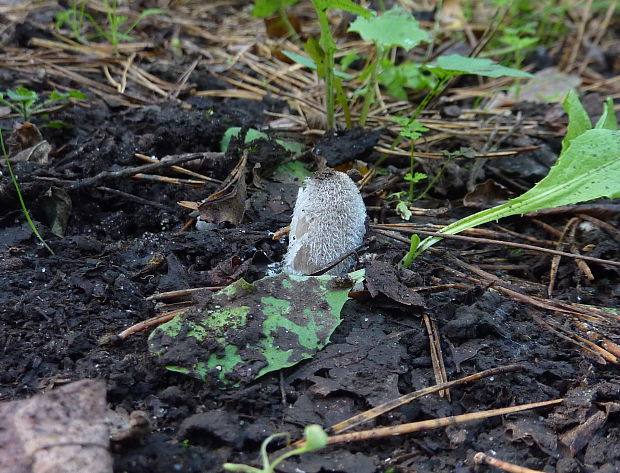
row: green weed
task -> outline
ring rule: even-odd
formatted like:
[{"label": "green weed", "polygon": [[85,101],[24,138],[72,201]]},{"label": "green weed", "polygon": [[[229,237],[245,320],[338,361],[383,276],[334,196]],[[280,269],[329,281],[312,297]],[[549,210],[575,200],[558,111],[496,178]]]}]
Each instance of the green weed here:
[{"label": "green weed", "polygon": [[27,220],[28,224],[36,237],[52,255],[55,255],[54,251],[49,246],[42,237],[39,232],[31,217],[22,195],[16,178],[13,172],[4,143],[2,130],[0,128],[0,146],[9,172],[10,178],[13,183],[17,193],[23,213]]},{"label": "green weed", "polygon": [[[602,116],[593,128],[589,118],[575,92],[571,91],[564,102],[564,106],[569,115],[569,124],[561,152],[556,163],[549,171],[548,175],[527,192],[503,204],[474,214],[459,220],[442,229],[441,233],[454,234],[504,217],[597,199],[601,197],[616,198],[620,197],[620,137],[612,100],[608,99]],[[411,240],[411,248],[400,264],[407,268],[418,255],[439,241],[441,237],[430,237],[421,242],[417,236]]]},{"label": "green weed", "polygon": [[65,93],[60,93],[56,91],[52,91],[48,99],[39,103],[39,97],[36,92],[23,87],[19,87],[14,90],[6,90],[4,93],[0,92],[0,103],[4,104],[20,115],[24,121],[28,121],[31,116],[52,104],[70,99],[86,100],[86,96],[81,92],[74,90],[69,91]]},{"label": "green weed", "polygon": [[267,447],[270,442],[276,438],[281,437],[287,437],[290,435],[286,433],[275,434],[268,437],[261,445],[260,453],[263,464],[261,469],[242,464],[237,464],[227,463],[223,464],[223,469],[227,471],[246,473],[274,473],[276,466],[288,458],[292,456],[315,451],[320,449],[327,445],[328,437],[321,426],[315,424],[306,427],[304,430],[304,441],[301,447],[292,450],[278,457],[271,463],[267,454]]},{"label": "green weed", "polygon": [[78,7],[77,0],[73,0],[72,8],[60,13],[56,17],[55,26],[60,29],[64,24],[68,25],[74,38],[79,41],[85,43],[87,42],[82,33],[84,19],[88,20],[97,33],[89,37],[94,38],[101,37],[113,46],[116,55],[119,51],[119,45],[122,41],[129,42],[133,41],[133,37],[130,34],[141,21],[148,16],[156,14],[167,14],[166,10],[155,8],[143,10],[133,22],[129,23],[129,16],[119,14],[117,0],[103,0],[106,13],[106,21],[104,25],[100,25],[93,16],[85,11],[85,1],[81,2]]}]

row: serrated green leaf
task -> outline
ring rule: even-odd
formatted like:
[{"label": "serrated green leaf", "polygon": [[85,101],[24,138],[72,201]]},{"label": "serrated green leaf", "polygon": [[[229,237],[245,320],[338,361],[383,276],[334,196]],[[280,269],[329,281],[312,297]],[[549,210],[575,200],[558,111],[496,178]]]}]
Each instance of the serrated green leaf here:
[{"label": "serrated green leaf", "polygon": [[396,7],[387,11],[382,15],[369,18],[359,17],[351,24],[348,31],[358,32],[364,40],[373,41],[382,48],[401,47],[408,51],[422,42],[427,42],[431,39],[429,34],[420,28],[417,20],[410,13],[400,8]]},{"label": "serrated green leaf", "polygon": [[596,129],[602,129],[617,130],[618,126],[617,117],[614,108],[614,103],[612,98],[608,97],[605,103],[604,110],[603,114],[597,122],[595,126]]},{"label": "serrated green leaf", "polygon": [[399,117],[395,116],[391,119],[403,127],[399,133],[401,136],[409,138],[415,140],[421,137],[424,132],[429,131],[429,129],[416,120],[412,120],[406,117]]},{"label": "serrated green leaf", "polygon": [[[340,322],[340,311],[347,300],[350,286],[343,287],[333,283],[335,276],[298,276],[282,273],[275,276],[266,277],[251,284],[241,279],[214,295],[206,307],[192,309],[171,321],[156,328],[149,338],[149,350],[160,357],[165,366],[177,372],[183,372],[204,381],[218,381],[223,384],[232,385],[251,381],[264,374],[290,366],[311,357],[328,343],[331,335]],[[361,270],[349,275],[355,281],[361,281],[365,273]]]},{"label": "serrated green leaf", "polygon": [[[456,222],[442,229],[441,233],[454,234],[507,216],[520,215],[529,212],[587,201],[603,197],[614,198],[620,197],[620,131],[603,129],[589,130],[574,138],[560,156],[545,178],[524,194],[499,206],[479,212]],[[424,240],[415,253],[420,253],[442,239],[438,237],[429,237]]]},{"label": "serrated green leaf", "polygon": [[415,172],[412,177],[411,173],[407,173],[404,177],[404,180],[410,182],[415,183],[413,184],[420,182],[420,181],[428,178],[428,175],[424,173],[416,172]]},{"label": "serrated green leaf", "polygon": [[322,11],[332,8],[340,9],[363,17],[368,18],[372,16],[371,12],[365,8],[355,3],[350,0],[312,0]]},{"label": "serrated green leaf", "polygon": [[588,114],[584,108],[575,90],[571,89],[563,102],[563,108],[568,113],[569,121],[565,136],[562,142],[562,151],[566,150],[573,139],[582,134],[588,130],[592,129],[592,124]]},{"label": "serrated green leaf", "polygon": [[440,76],[445,75],[450,76],[454,76],[462,74],[473,74],[495,78],[504,76],[533,78],[533,75],[527,72],[503,66],[493,62],[492,60],[483,58],[475,58],[467,57],[456,54],[441,56],[437,59],[436,64],[430,64],[425,67],[435,74]]}]

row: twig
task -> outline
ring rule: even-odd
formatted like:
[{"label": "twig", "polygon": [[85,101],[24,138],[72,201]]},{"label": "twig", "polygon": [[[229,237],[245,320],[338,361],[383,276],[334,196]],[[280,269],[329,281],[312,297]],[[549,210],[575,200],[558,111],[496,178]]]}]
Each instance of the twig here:
[{"label": "twig", "polygon": [[[447,375],[444,362],[438,330],[435,321],[431,320],[427,314],[423,314],[423,317],[428,334],[430,349],[432,364],[435,377],[437,384],[442,384],[447,382]],[[440,396],[445,397],[450,401],[450,393],[448,389],[443,389],[439,392]]]},{"label": "twig", "polygon": [[120,333],[116,336],[112,337],[111,341],[124,340],[134,334],[152,327],[160,325],[173,319],[177,316],[188,310],[188,306],[187,307],[164,313],[133,325]]},{"label": "twig", "polygon": [[[183,167],[174,165],[169,168],[180,173],[184,174],[203,180],[219,184],[223,183],[222,181],[196,172]],[[155,163],[160,162],[156,159],[140,153],[135,153],[134,156],[139,159],[146,162],[151,163]]]},{"label": "twig", "polygon": [[474,463],[479,464],[485,463],[491,466],[501,469],[510,473],[544,473],[544,472],[520,466],[489,456],[482,452],[478,452],[473,456]]},{"label": "twig", "polygon": [[149,200],[138,196],[115,189],[104,186],[98,186],[97,189],[107,193],[111,193],[136,202],[141,204],[150,206],[158,208],[171,213],[176,213],[177,209],[173,207],[154,201]]},{"label": "twig", "polygon": [[352,255],[356,255],[358,251],[366,246],[364,243],[363,243],[349,251],[337,259],[329,263],[323,267],[311,274],[311,276],[317,276],[325,274],[328,271],[333,268],[346,259]]},{"label": "twig", "polygon": [[167,156],[161,159],[159,162],[145,165],[127,168],[119,171],[103,171],[94,176],[80,180],[69,186],[69,190],[73,190],[91,186],[104,180],[121,178],[131,176],[138,173],[148,173],[197,159],[203,158],[208,156],[213,159],[223,157],[224,153],[213,153],[208,152],[204,153],[189,153],[173,156]]},{"label": "twig", "polygon": [[222,289],[227,286],[210,286],[206,287],[201,287],[184,289],[165,292],[154,294],[146,298],[147,302],[152,300],[157,301],[172,299],[174,298],[188,296],[196,292],[208,290],[215,291]]},{"label": "twig", "polygon": [[555,405],[559,404],[565,400],[560,398],[548,401],[526,404],[510,407],[477,412],[422,421],[375,429],[332,436],[328,438],[328,445],[339,443],[368,440],[400,435],[440,428],[462,423],[485,419],[491,417],[510,414],[526,410]]},{"label": "twig", "polygon": [[382,404],[330,427],[325,430],[329,433],[338,434],[377,417],[415,400],[433,393],[459,385],[486,378],[503,374],[526,370],[523,365],[512,364],[486,370],[452,381],[425,388],[402,396],[396,399],[388,401]]}]

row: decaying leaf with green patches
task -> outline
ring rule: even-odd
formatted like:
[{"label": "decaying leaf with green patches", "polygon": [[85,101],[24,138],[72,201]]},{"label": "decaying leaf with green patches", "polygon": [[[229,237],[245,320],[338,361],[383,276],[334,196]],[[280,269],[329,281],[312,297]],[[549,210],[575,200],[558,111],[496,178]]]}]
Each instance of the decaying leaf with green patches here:
[{"label": "decaying leaf with green patches", "polygon": [[251,284],[242,279],[215,294],[204,307],[191,309],[167,323],[155,329],[149,338],[149,348],[169,370],[186,374],[205,381],[218,381],[226,385],[234,385],[251,381],[264,374],[290,366],[311,357],[328,343],[331,335],[341,321],[340,312],[348,297],[348,293],[353,284],[363,278],[362,270],[343,277],[325,276],[298,276],[284,273],[264,278]]}]

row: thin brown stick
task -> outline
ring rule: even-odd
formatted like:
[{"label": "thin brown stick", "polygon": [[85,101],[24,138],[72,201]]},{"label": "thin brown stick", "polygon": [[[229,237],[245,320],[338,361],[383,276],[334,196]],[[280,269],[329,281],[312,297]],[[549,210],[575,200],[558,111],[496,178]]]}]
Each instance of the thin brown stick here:
[{"label": "thin brown stick", "polygon": [[532,409],[560,404],[564,399],[561,398],[548,401],[526,404],[505,408],[496,409],[440,418],[375,429],[332,436],[328,438],[328,445],[340,443],[369,440],[407,434],[450,426],[462,423],[475,421],[497,416],[510,414]]},{"label": "thin brown stick", "polygon": [[97,189],[108,193],[114,194],[129,200],[139,203],[139,204],[151,206],[172,213],[176,213],[177,209],[171,206],[166,205],[158,202],[149,200],[132,194],[115,189],[104,186],[98,186]]},{"label": "thin brown stick", "polygon": [[131,176],[134,179],[139,179],[167,183],[181,185],[187,185],[191,186],[200,187],[205,185],[205,181],[199,180],[185,179],[165,176],[141,173],[137,173]]},{"label": "thin brown stick", "polygon": [[[447,375],[443,358],[439,333],[436,324],[427,314],[423,314],[423,318],[427,330],[429,341],[432,364],[436,382],[438,384],[442,384],[448,381]],[[445,397],[450,401],[450,393],[448,389],[442,389],[439,393],[441,397]]]},{"label": "thin brown stick", "polygon": [[119,171],[103,171],[94,176],[80,180],[69,186],[69,190],[73,190],[94,185],[104,180],[115,179],[132,176],[138,173],[146,173],[156,171],[165,168],[208,156],[214,158],[223,157],[223,153],[189,153],[173,156],[166,156],[156,163],[127,168]]},{"label": "thin brown stick", "polygon": [[452,381],[421,389],[414,392],[403,395],[396,399],[388,401],[382,404],[330,427],[325,431],[337,434],[343,432],[363,423],[371,420],[385,413],[393,410],[401,406],[409,403],[417,399],[439,391],[478,380],[503,374],[526,370],[523,365],[512,364],[486,370]]},{"label": "thin brown stick", "polygon": [[[222,182],[221,180],[215,179],[193,171],[182,167],[174,165],[169,168],[183,174],[184,174],[200,179],[210,182],[221,184]],[[153,158],[140,153],[134,153],[135,157],[143,161],[150,163],[155,163],[160,162],[155,158]]]},{"label": "thin brown stick", "polygon": [[579,52],[581,48],[584,34],[585,33],[586,25],[590,17],[592,2],[593,4],[593,0],[588,0],[585,8],[583,11],[583,15],[578,27],[577,36],[567,63],[565,68],[561,69],[565,72],[569,72],[573,69],[575,61]]},{"label": "thin brown stick", "polygon": [[179,309],[162,314],[159,315],[133,325],[125,330],[118,334],[115,338],[120,340],[124,340],[130,336],[152,327],[160,325],[173,319],[177,316],[188,310],[188,306],[183,308]]},{"label": "thin brown stick", "polygon": [[[550,298],[552,296],[558,272],[561,259],[561,255],[554,255],[552,259],[550,268],[549,273],[549,283],[547,289],[547,294]],[[578,223],[579,219],[575,217],[573,217],[566,223],[556,246],[556,251],[562,251],[566,244],[566,240],[571,231],[575,226]]]},{"label": "thin brown stick", "polygon": [[222,289],[227,286],[208,286],[206,287],[201,287],[184,289],[165,292],[157,293],[147,297],[146,300],[151,301],[151,300],[156,301],[166,300],[181,297],[188,296],[194,293],[207,290],[213,291],[217,291]]},{"label": "thin brown stick", "polygon": [[544,473],[544,472],[520,466],[504,461],[488,455],[482,452],[478,452],[473,456],[474,463],[479,464],[485,463],[505,471],[509,473]]}]

